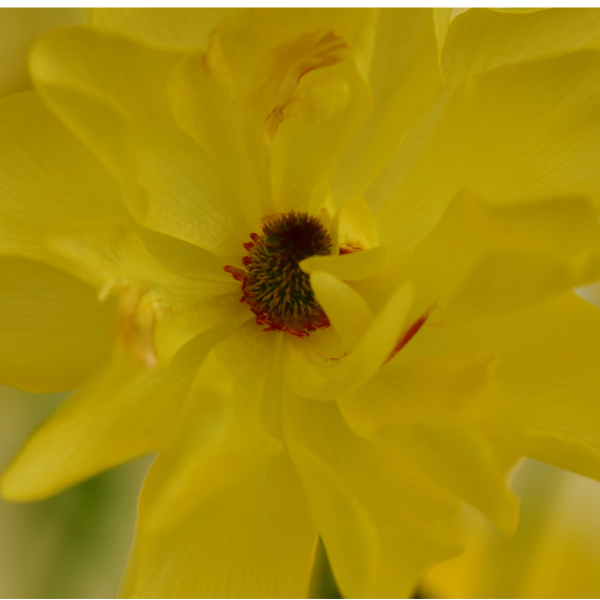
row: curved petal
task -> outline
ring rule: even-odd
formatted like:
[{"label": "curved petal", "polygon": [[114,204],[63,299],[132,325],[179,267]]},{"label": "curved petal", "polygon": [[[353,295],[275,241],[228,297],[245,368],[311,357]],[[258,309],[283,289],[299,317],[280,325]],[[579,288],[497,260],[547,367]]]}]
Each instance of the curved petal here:
[{"label": "curved petal", "polygon": [[94,157],[43,104],[35,92],[25,92],[0,99],[0,253],[18,255],[34,259],[47,261],[49,257],[45,244],[46,233],[53,226],[64,225],[74,220],[85,218],[91,219],[112,216],[126,217],[126,210],[121,201],[117,186],[105,169]]},{"label": "curved petal", "polygon": [[487,351],[498,355],[498,364],[494,374],[498,381],[522,412],[528,444],[527,454],[534,458],[546,461],[593,478],[600,479],[600,407],[597,400],[600,389],[599,355],[600,311],[570,293],[520,311],[483,319],[454,328],[424,328],[412,342],[411,351],[426,354]]},{"label": "curved petal", "polygon": [[494,357],[488,354],[462,355],[438,357],[414,357],[403,352],[386,364],[370,382],[349,396],[337,400],[340,409],[350,427],[365,438],[378,440],[389,453],[409,458],[415,466],[449,491],[482,511],[504,531],[513,532],[517,522],[518,508],[515,498],[506,487],[507,473],[524,451],[517,411],[503,398],[489,377]]},{"label": "curved petal", "polygon": [[373,107],[370,113],[345,148],[332,179],[332,191],[338,203],[354,195],[362,195],[398,148],[405,133],[436,101],[443,89],[443,80],[439,61],[444,28],[448,26],[451,9],[414,8],[390,9],[379,9],[372,62],[369,72],[369,83],[373,99]]},{"label": "curved petal", "polygon": [[12,501],[40,500],[52,495],[99,472],[147,453],[160,450],[171,443],[182,416],[182,408],[191,385],[200,365],[215,343],[230,333],[240,323],[233,320],[191,342],[167,365],[148,369],[128,355],[117,350],[101,372],[67,400],[31,437],[4,474],[2,481],[2,495]]},{"label": "curved petal", "polygon": [[[211,494],[203,491],[203,473],[198,473],[195,483],[182,490],[190,494],[202,492],[193,510],[175,525],[159,531],[147,527],[146,520],[152,520],[152,501],[162,485],[168,485],[180,476],[180,466],[160,456],[151,470],[142,492],[137,537],[121,593],[125,598],[154,597],[250,598],[291,598],[306,597],[317,536],[298,478],[288,458],[282,454],[254,461],[247,458],[234,465],[231,461],[217,463],[235,480]],[[179,509],[176,503],[170,509],[175,512]]]},{"label": "curved petal", "polygon": [[442,56],[442,66],[444,77],[444,92],[434,108],[408,133],[397,153],[365,196],[374,210],[387,198],[400,183],[426,144],[441,114],[456,88],[464,77],[472,73],[481,73],[507,64],[533,60],[568,53],[581,48],[597,48],[600,43],[600,16],[595,8],[557,8],[543,10],[529,14],[504,14],[488,9],[471,9],[455,18],[450,25]]},{"label": "curved petal", "polygon": [[[289,389],[300,396],[327,400],[331,400],[351,392],[365,383],[373,376],[390,355],[406,327],[412,308],[414,291],[410,283],[398,287],[388,299],[385,305],[373,319],[357,342],[352,352],[346,356],[341,346],[329,348],[333,353],[324,354],[321,346],[303,339],[285,339],[284,356],[284,379]],[[349,306],[343,307],[346,302],[343,297],[338,296],[335,300],[332,296],[329,301],[338,302],[335,312],[344,313]]]},{"label": "curved petal", "polygon": [[319,303],[325,311],[332,325],[340,337],[344,351],[350,353],[354,348],[356,344],[365,333],[372,321],[373,316],[365,300],[352,288],[335,277],[327,273],[317,271],[310,276],[310,285]]},{"label": "curved petal", "polygon": [[[241,316],[247,312],[239,302],[240,286],[234,281],[215,281],[180,275],[165,268],[153,258],[140,239],[125,222],[116,220],[81,222],[54,230],[49,237],[49,246],[65,268],[97,289],[101,300],[115,294],[119,296],[117,327],[126,346],[148,366],[153,366],[158,359],[168,359],[187,342],[200,333],[230,318]],[[201,274],[203,265],[199,263],[198,268]],[[208,271],[212,265],[204,267]]]},{"label": "curved petal", "polygon": [[168,82],[182,55],[175,52],[159,51],[120,37],[88,28],[73,28],[52,32],[41,38],[32,50],[30,67],[35,84],[44,99],[82,140],[93,149],[118,180],[133,216],[144,226],[190,242],[223,256],[237,256],[239,244],[250,229],[243,198],[236,198],[223,175],[223,169],[177,125],[167,102]]},{"label": "curved petal", "polygon": [[328,273],[344,281],[357,281],[374,275],[383,269],[386,263],[387,253],[387,247],[379,246],[367,250],[338,255],[332,255],[322,256],[316,255],[300,262],[301,269],[310,274],[319,271]]},{"label": "curved petal", "polygon": [[64,272],[33,262],[18,258],[1,257],[0,265],[0,378],[3,383],[32,392],[46,392],[67,391],[78,387],[100,366],[108,355],[111,345],[110,329],[114,308],[114,303],[100,304],[94,291]]},{"label": "curved petal", "polygon": [[587,194],[596,202],[600,196],[600,175],[596,167],[600,143],[600,116],[596,109],[600,96],[600,85],[597,74],[600,64],[600,51],[584,50],[553,58],[507,66],[485,73],[465,78],[452,97],[421,155],[401,184],[375,214],[382,243],[393,245],[393,252],[401,252],[422,239],[439,220],[445,208],[460,188],[467,185],[486,196],[493,203],[506,205],[556,194]]},{"label": "curved petal", "polygon": [[459,504],[411,465],[410,460],[400,460],[380,446],[354,436],[346,426],[334,403],[323,403],[296,397],[288,397],[284,404],[284,426],[286,442],[307,494],[314,518],[328,554],[334,575],[344,597],[409,597],[422,573],[429,564],[456,553],[459,549],[453,531],[451,519]]},{"label": "curved petal", "polygon": [[[143,490],[136,546],[122,593],[126,596],[211,597],[301,597],[306,595],[317,535],[299,482],[281,441],[266,429],[265,413],[279,410],[281,391],[279,336],[263,333],[253,322],[241,328],[213,349],[201,369],[187,403],[187,415],[172,447],[158,457]],[[247,349],[251,343],[253,352],[251,357]]]},{"label": "curved petal", "polygon": [[435,228],[423,241],[400,256],[376,276],[356,283],[355,287],[373,304],[377,305],[398,282],[408,280],[415,284],[417,299],[417,311],[421,312],[435,302],[437,307],[430,319],[430,323],[442,322],[447,325],[465,320],[512,310],[535,303],[600,277],[600,226],[589,202],[579,197],[560,197],[512,206],[498,206],[464,189],[454,199]]},{"label": "curved petal", "polygon": [[90,24],[94,27],[138,38],[144,42],[168,47],[197,49],[206,47],[211,30],[223,20],[235,12],[235,9],[225,7],[215,8],[149,8],[137,7],[125,8],[121,7],[117,8],[102,7],[92,9]]}]

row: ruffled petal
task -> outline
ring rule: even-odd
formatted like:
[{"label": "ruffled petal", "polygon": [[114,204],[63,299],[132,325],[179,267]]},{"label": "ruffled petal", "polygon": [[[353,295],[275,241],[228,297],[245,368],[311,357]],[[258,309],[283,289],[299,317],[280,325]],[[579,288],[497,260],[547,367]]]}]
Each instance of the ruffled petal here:
[{"label": "ruffled petal", "polygon": [[471,9],[455,18],[450,25],[442,56],[442,66],[444,77],[444,92],[434,108],[410,130],[399,149],[365,197],[375,210],[401,182],[429,139],[438,120],[453,93],[464,77],[472,73],[481,73],[507,64],[533,60],[568,53],[581,48],[597,48],[600,41],[600,15],[596,9],[574,9],[558,8],[542,10],[531,14],[504,14],[488,9]]},{"label": "ruffled petal", "polygon": [[518,511],[516,500],[506,487],[507,473],[524,451],[517,412],[499,392],[489,376],[495,358],[488,354],[461,355],[442,357],[415,357],[402,352],[391,361],[367,384],[349,396],[337,400],[341,411],[350,427],[365,439],[378,440],[392,456],[403,457],[449,491],[482,511],[504,531],[513,532],[516,526]]},{"label": "ruffled petal", "polygon": [[449,324],[517,309],[565,292],[575,286],[593,281],[600,277],[600,228],[590,202],[578,197],[560,197],[512,206],[498,206],[464,189],[451,203],[436,228],[421,242],[387,265],[386,269],[374,277],[356,283],[355,287],[366,297],[371,305],[380,306],[389,291],[401,281],[413,281],[417,295],[417,311],[422,312],[435,302],[437,310],[433,311],[429,322]]},{"label": "ruffled petal", "polygon": [[93,8],[90,23],[93,27],[138,38],[144,42],[168,47],[192,49],[205,48],[208,42],[208,37],[212,29],[231,14],[235,13],[235,9],[223,7],[219,8],[144,8],[140,7],[124,8],[103,8]]},{"label": "ruffled petal", "polygon": [[357,437],[346,426],[334,403],[322,403],[290,396],[284,404],[284,423],[286,442],[307,494],[313,515],[326,549],[337,582],[344,597],[409,597],[422,573],[429,564],[456,553],[459,549],[454,534],[451,519],[459,504],[438,486],[424,476],[407,460],[385,451],[382,447]]},{"label": "ruffled petal", "polygon": [[63,225],[78,219],[104,218],[108,216],[127,217],[127,211],[121,201],[118,188],[107,171],[95,158],[44,105],[34,91],[5,97],[0,100],[0,253],[18,255],[47,262],[49,258],[45,243],[46,232],[54,226]]},{"label": "ruffled petal", "polygon": [[493,352],[499,360],[494,376],[521,411],[527,439],[527,455],[600,480],[600,439],[598,435],[600,420],[600,410],[597,400],[600,390],[599,353],[600,311],[570,293],[529,308],[504,315],[482,319],[454,328],[424,328],[412,342],[411,351],[428,354],[438,354],[452,352]]},{"label": "ruffled petal", "polygon": [[[164,267],[150,254],[141,240],[124,221],[107,220],[103,221],[81,222],[53,230],[49,238],[49,245],[62,266],[97,289],[100,301],[118,294],[117,328],[126,347],[148,366],[154,366],[157,360],[172,357],[181,346],[200,333],[228,319],[247,313],[239,302],[239,285],[234,281],[213,281],[211,275],[212,263],[198,264],[198,274],[208,276],[207,280],[181,275]],[[223,278],[219,272],[217,280]]]},{"label": "ruffled petal", "polygon": [[[317,336],[313,334],[307,339],[286,339],[284,350],[284,378],[287,386],[297,395],[324,400],[331,400],[351,392],[368,381],[389,357],[403,333],[408,327],[408,320],[411,313],[414,292],[410,284],[399,286],[389,298],[384,306],[366,327],[364,323],[355,326],[359,331],[365,331],[357,341],[355,335],[347,331],[342,334],[344,343],[355,343],[353,351],[346,355],[339,340],[331,340],[329,332],[314,332],[324,334]],[[333,312],[338,315],[347,314],[352,304],[359,302],[353,292],[351,299],[339,294],[327,298],[327,301],[337,305]],[[349,328],[352,324],[349,318],[343,322],[339,322],[340,327]],[[361,304],[361,317],[366,318],[368,308]],[[326,275],[329,281],[336,278],[330,275]],[[339,282],[336,288],[346,285]],[[324,338],[330,338],[323,344]]]},{"label": "ruffled petal", "polygon": [[404,9],[379,9],[372,62],[369,72],[369,84],[373,99],[373,108],[345,149],[332,179],[332,190],[337,202],[365,192],[399,146],[405,133],[436,101],[443,89],[443,80],[439,62],[441,47],[450,15],[450,9],[439,9],[408,8]]},{"label": "ruffled petal", "polygon": [[265,427],[274,420],[263,418],[279,406],[281,395],[279,336],[262,333],[253,322],[241,328],[213,350],[203,365],[188,401],[188,416],[172,447],[159,455],[142,492],[137,542],[122,592],[124,596],[207,597],[301,597],[306,595],[317,535],[297,476],[280,440]]},{"label": "ruffled petal", "polygon": [[453,95],[421,155],[400,185],[375,214],[382,244],[393,244],[395,253],[409,248],[425,236],[437,222],[446,206],[461,187],[468,185],[496,204],[511,204],[558,194],[585,194],[598,201],[600,194],[600,175],[597,168],[597,156],[600,149],[600,117],[596,108],[600,95],[600,85],[597,74],[600,64],[600,51],[583,50],[554,58],[511,65],[465,78]]},{"label": "ruffled petal", "polygon": [[0,382],[32,392],[46,392],[67,391],[78,387],[100,366],[109,354],[111,345],[111,324],[115,303],[100,304],[93,290],[64,272],[25,259],[2,257],[0,261],[0,365]]},{"label": "ruffled petal", "polygon": [[182,408],[193,380],[201,363],[214,345],[240,324],[234,320],[188,343],[169,365],[148,369],[128,355],[117,350],[101,372],[71,397],[34,433],[6,471],[2,481],[2,494],[8,499],[15,501],[41,500],[104,470],[150,452],[158,451],[170,444],[182,418]]},{"label": "ruffled petal", "polygon": [[175,52],[160,51],[114,35],[87,28],[68,28],[48,34],[39,40],[32,51],[30,66],[35,84],[46,102],[95,153],[117,179],[133,216],[146,227],[191,242],[217,254],[236,257],[241,240],[251,229],[245,211],[244,198],[236,198],[223,174],[224,170],[176,124],[168,103],[168,83],[182,55]]}]

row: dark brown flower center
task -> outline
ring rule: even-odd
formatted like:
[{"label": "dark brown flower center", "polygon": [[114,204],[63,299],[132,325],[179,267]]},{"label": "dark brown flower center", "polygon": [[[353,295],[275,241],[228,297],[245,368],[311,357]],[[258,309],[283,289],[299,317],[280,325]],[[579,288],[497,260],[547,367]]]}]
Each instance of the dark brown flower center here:
[{"label": "dark brown flower center", "polygon": [[311,256],[330,254],[332,243],[329,234],[317,219],[306,214],[292,211],[285,214],[278,213],[264,218],[261,223],[263,235],[251,234],[251,242],[243,244],[248,253],[243,260],[246,270],[228,266],[226,270],[242,283],[243,296],[241,300],[249,305],[257,317],[256,323],[267,325],[266,331],[286,331],[299,337],[305,337],[312,331],[328,327],[330,322],[313,295],[308,274],[301,270],[299,262]]}]

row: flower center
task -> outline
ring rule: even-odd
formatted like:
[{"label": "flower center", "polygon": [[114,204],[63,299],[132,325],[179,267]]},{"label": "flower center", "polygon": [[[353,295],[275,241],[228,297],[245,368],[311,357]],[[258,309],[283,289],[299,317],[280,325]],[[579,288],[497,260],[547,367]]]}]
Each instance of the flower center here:
[{"label": "flower center", "polygon": [[266,331],[286,331],[299,337],[306,337],[310,332],[328,327],[330,322],[315,298],[310,285],[309,275],[300,269],[299,262],[311,256],[330,254],[332,243],[329,234],[317,219],[306,214],[292,211],[290,213],[269,215],[261,220],[262,236],[255,233],[250,235],[252,241],[243,245],[248,252],[243,260],[246,270],[230,266],[225,267],[242,285],[243,296],[240,301],[248,304],[257,317],[256,323],[267,325]]}]

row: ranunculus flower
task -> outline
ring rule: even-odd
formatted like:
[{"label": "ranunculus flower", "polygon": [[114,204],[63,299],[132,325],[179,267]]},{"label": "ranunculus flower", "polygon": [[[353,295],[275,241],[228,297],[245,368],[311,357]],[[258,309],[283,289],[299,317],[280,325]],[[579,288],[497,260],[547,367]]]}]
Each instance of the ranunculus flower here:
[{"label": "ranunculus flower", "polygon": [[344,596],[398,596],[410,593],[428,565],[460,551],[455,515],[465,500],[507,532],[517,525],[517,501],[506,485],[507,470],[524,454],[600,478],[600,312],[571,293],[571,288],[600,278],[600,231],[597,221],[600,136],[600,12],[555,9],[523,15],[471,10],[448,25],[449,11],[432,9],[154,10],[95,10],[88,25],[49,32],[34,45],[29,64],[36,90],[0,100],[1,300],[0,375],[4,383],[36,392],[80,389],[32,436],[3,477],[4,497],[19,501],[45,498],[93,474],[146,453],[159,452],[141,493],[138,532],[122,594],[136,596],[296,597],[306,595],[319,536]]}]

